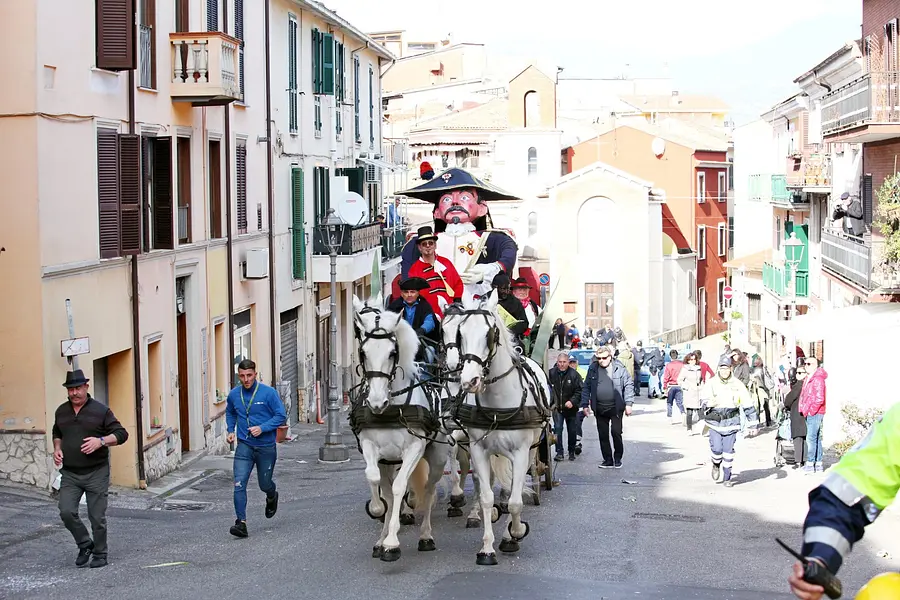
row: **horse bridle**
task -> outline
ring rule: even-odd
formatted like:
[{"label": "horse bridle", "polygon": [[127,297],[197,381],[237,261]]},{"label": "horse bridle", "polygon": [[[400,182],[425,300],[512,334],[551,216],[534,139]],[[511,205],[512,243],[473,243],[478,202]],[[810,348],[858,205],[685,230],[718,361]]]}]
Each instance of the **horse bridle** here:
[{"label": "horse bridle", "polygon": [[484,360],[480,356],[470,353],[461,353],[461,334],[457,328],[456,342],[445,343],[445,349],[456,347],[460,353],[459,364],[460,371],[465,362],[474,362],[482,368],[482,376],[486,377],[493,359],[496,355],[500,342],[501,331],[496,322],[492,324],[490,318],[495,316],[492,312],[484,309],[466,309],[455,307],[450,311],[445,313],[445,320],[448,316],[461,317],[460,327],[469,318],[475,316],[482,316],[488,328],[487,337],[488,355]]},{"label": "horse bridle", "polygon": [[[357,314],[375,313],[375,327],[370,331],[366,331],[357,326],[355,334],[358,342],[358,350],[360,365],[366,381],[372,378],[386,378],[389,382],[393,380],[398,368],[403,369],[399,365],[399,345],[396,334],[388,331],[380,325],[382,311],[377,308],[366,306]],[[392,362],[391,372],[387,373],[382,371],[371,371],[366,369],[364,346],[368,341],[373,339],[382,340],[388,340],[392,342],[393,348],[389,356]]]}]

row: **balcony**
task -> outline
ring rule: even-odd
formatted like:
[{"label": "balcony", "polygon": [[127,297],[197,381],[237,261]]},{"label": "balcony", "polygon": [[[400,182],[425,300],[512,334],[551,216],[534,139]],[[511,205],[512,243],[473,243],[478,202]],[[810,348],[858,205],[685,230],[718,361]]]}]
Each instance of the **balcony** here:
[{"label": "balcony", "polygon": [[[353,226],[348,224],[343,225],[344,230],[341,246],[338,250],[336,269],[338,282],[353,282],[372,273],[375,257],[378,251],[382,246],[382,227],[378,222],[364,225]],[[313,254],[312,269],[313,281],[324,283],[330,281],[330,262],[329,251],[321,237],[318,227],[313,229]]]},{"label": "balcony", "polygon": [[796,190],[815,193],[826,193],[831,189],[832,168],[831,157],[824,155],[815,154],[801,157],[798,165],[799,169],[787,176],[787,189]]},{"label": "balcony", "polygon": [[791,277],[789,268],[782,264],[766,261],[763,265],[763,287],[779,299],[785,299],[806,300],[809,296],[809,275],[807,271],[798,271],[796,274],[796,289],[792,291],[790,286]]},{"label": "balcony", "polygon": [[408,226],[402,225],[394,228],[384,228],[382,232],[382,261],[386,262],[400,257],[403,248],[406,242],[406,237],[411,228]]},{"label": "balcony", "polygon": [[900,137],[900,91],[897,86],[900,81],[900,71],[881,71],[869,73],[837,89],[822,98],[822,131],[825,142],[840,142],[865,143]]},{"label": "balcony", "polygon": [[803,210],[808,209],[809,205],[803,196],[788,189],[787,177],[783,175],[754,174],[750,176],[750,200],[758,202],[769,202],[782,208],[791,209],[795,208]]},{"label": "balcony", "polygon": [[177,102],[189,102],[196,106],[214,106],[225,105],[241,99],[241,83],[239,79],[238,58],[239,40],[220,32],[200,32],[196,33],[170,33],[170,39],[172,63],[171,98]]},{"label": "balcony", "polygon": [[823,268],[836,275],[868,291],[876,289],[880,286],[873,273],[874,257],[873,244],[870,238],[852,236],[836,229],[827,229],[822,232],[821,243],[821,258]]}]

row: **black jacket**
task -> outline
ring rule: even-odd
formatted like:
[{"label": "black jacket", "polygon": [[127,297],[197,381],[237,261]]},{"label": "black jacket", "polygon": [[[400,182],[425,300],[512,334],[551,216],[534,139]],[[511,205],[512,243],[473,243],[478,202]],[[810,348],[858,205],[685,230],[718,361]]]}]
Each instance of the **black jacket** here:
[{"label": "black jacket", "polygon": [[[438,344],[440,339],[439,323],[430,305],[424,298],[420,298],[417,304],[413,319],[411,325],[419,337],[430,341],[433,346]],[[386,310],[401,314],[401,319],[405,312],[406,304],[402,298],[398,298],[390,303]],[[433,330],[423,335],[421,328],[429,314],[435,322],[435,326]],[[425,348],[424,343],[420,345],[415,359],[420,362],[425,359]]]},{"label": "black jacket", "polygon": [[802,380],[798,380],[793,385],[783,400],[784,407],[790,411],[791,429],[791,437],[806,437],[807,433],[806,418],[800,414],[799,407],[799,400],[803,382]]},{"label": "black jacket", "polygon": [[509,328],[516,338],[520,341],[528,327],[527,316],[521,302],[510,294],[499,300],[499,305],[503,307],[510,315],[518,321],[515,325]]},{"label": "black jacket", "polygon": [[111,434],[115,436],[119,446],[128,439],[128,433],[109,408],[89,395],[87,400],[76,416],[70,400],[57,407],[52,433],[53,440],[60,439],[63,456],[63,468],[74,473],[83,474],[108,465],[109,457],[109,447],[103,446],[89,455],[80,451],[86,437],[105,437]]},{"label": "black jacket", "polygon": [[[578,411],[580,407],[583,382],[580,375],[575,368],[568,367],[565,372],[562,372],[555,366],[550,369],[548,377],[548,382],[550,386],[555,407],[561,412],[573,413]],[[564,408],[567,401],[571,401],[572,405],[571,409]]]}]

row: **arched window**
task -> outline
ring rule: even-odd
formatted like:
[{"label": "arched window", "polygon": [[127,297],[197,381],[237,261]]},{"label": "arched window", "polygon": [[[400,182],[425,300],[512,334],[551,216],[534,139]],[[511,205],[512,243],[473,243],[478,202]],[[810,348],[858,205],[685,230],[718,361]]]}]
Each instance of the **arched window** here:
[{"label": "arched window", "polygon": [[537,151],[535,147],[530,147],[528,150],[528,175],[533,175],[537,174]]},{"label": "arched window", "polygon": [[524,127],[539,127],[541,122],[540,119],[540,97],[536,91],[528,91],[524,97]]},{"label": "arched window", "polygon": [[597,249],[598,232],[603,231],[602,236],[609,246],[614,248],[619,246],[620,227],[615,226],[619,223],[617,206],[611,199],[603,197],[594,197],[585,201],[580,208],[577,215],[577,253],[582,254],[589,254],[596,253]]},{"label": "arched window", "polygon": [[528,236],[531,237],[537,235],[538,225],[538,216],[536,212],[530,212],[528,216]]}]

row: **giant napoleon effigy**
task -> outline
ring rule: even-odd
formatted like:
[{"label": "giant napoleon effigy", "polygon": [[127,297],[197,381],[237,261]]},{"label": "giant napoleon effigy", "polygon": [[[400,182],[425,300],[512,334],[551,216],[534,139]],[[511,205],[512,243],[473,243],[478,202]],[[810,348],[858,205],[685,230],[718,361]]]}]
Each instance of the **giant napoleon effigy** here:
[{"label": "giant napoleon effigy", "polygon": [[[480,296],[487,294],[491,289],[492,279],[502,271],[512,275],[516,263],[517,245],[510,235],[504,231],[492,228],[487,202],[491,200],[516,200],[515,196],[477,178],[463,169],[451,168],[423,184],[399,194],[429,202],[434,205],[434,230],[437,235],[436,253],[452,262],[464,284],[467,292]],[[420,257],[415,236],[407,242],[402,252],[400,280],[408,278],[410,268]]]}]

